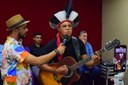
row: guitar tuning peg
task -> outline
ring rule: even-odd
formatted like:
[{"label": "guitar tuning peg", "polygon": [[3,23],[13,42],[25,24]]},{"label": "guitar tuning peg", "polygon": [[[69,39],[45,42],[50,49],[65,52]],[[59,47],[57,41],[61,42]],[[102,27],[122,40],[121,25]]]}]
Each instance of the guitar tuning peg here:
[{"label": "guitar tuning peg", "polygon": [[112,41],[109,41],[110,44]]}]

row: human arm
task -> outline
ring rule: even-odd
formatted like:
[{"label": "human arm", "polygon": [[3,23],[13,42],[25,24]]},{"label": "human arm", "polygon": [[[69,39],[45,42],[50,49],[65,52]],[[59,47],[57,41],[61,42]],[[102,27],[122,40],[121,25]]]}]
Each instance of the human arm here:
[{"label": "human arm", "polygon": [[40,69],[44,71],[49,72],[55,74],[66,74],[68,71],[68,69],[66,65],[63,65],[56,68],[54,68],[47,64],[42,64],[44,65],[40,66]]},{"label": "human arm", "polygon": [[[25,58],[23,62],[26,63],[39,66],[48,62],[57,55],[56,54],[55,50],[54,49],[53,51],[47,54],[37,57],[31,54],[30,54]],[[65,46],[61,46],[63,45],[61,43],[60,46],[56,49],[61,53],[59,54],[63,54],[65,50]]]},{"label": "human arm", "polygon": [[[98,64],[100,61],[100,57],[97,51],[93,56],[92,54],[92,60],[91,60],[84,64],[88,67],[91,67]],[[89,57],[87,54],[86,49],[84,43],[80,40],[79,39],[80,50],[81,58],[84,59]]]},{"label": "human arm", "polygon": [[[91,67],[100,63],[100,58],[98,54],[97,55],[93,55],[91,60],[84,64],[88,67]],[[84,59],[89,57],[88,56],[86,54],[81,56],[83,60]]]}]

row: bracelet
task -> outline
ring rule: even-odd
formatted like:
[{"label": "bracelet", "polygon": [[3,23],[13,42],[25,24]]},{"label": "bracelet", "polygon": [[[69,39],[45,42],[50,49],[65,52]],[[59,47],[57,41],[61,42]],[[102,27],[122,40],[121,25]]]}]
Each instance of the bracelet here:
[{"label": "bracelet", "polygon": [[59,50],[55,49],[54,52],[55,50],[57,57],[60,53]]}]

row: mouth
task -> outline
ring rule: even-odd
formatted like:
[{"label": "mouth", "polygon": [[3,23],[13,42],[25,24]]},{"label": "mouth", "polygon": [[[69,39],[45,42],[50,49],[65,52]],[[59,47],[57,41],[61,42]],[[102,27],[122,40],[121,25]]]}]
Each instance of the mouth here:
[{"label": "mouth", "polygon": [[71,36],[71,34],[69,33],[67,33],[66,36]]}]

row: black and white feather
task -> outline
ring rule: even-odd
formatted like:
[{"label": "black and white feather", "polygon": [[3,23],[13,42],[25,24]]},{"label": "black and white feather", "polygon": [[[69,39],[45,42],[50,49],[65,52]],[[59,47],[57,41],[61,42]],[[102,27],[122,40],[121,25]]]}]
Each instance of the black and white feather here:
[{"label": "black and white feather", "polygon": [[54,16],[50,19],[49,23],[50,25],[53,29],[57,29],[58,27],[58,25],[59,23],[64,21],[67,20],[71,21],[73,25],[73,27],[76,27],[79,23],[80,19],[79,21],[79,14],[75,11],[72,10],[72,0],[70,0],[69,4],[67,8],[67,9],[60,11],[54,14]]}]

